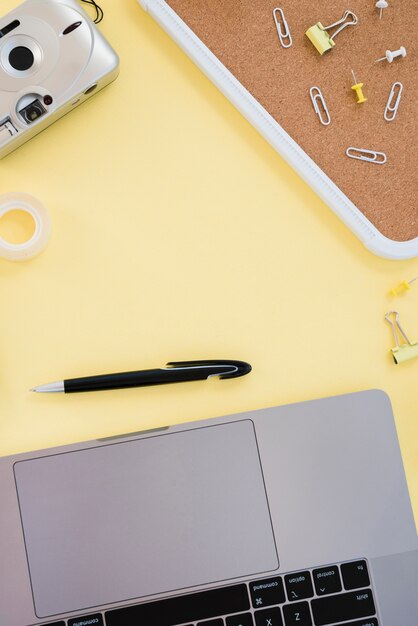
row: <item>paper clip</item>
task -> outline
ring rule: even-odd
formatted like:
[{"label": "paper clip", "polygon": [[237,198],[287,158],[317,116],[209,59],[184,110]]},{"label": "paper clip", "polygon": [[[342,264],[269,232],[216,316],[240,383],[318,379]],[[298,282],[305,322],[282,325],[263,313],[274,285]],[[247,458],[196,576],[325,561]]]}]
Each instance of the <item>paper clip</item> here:
[{"label": "paper clip", "polygon": [[[284,12],[281,8],[275,8],[273,11],[273,15],[279,38],[282,47],[287,48],[291,47],[293,43],[288,24],[285,17]],[[282,30],[282,24],[285,30]],[[279,19],[278,14],[281,14]]]},{"label": "paper clip", "polygon": [[[385,317],[386,321],[391,325],[395,340],[396,346],[391,350],[396,365],[418,357],[418,342],[412,343],[407,336],[400,323],[399,317],[399,313],[395,311],[388,312]],[[405,341],[405,343],[400,344],[398,333],[399,332]],[[393,315],[395,319],[393,321],[392,317]]]},{"label": "paper clip", "polygon": [[[331,123],[331,118],[325,101],[322,93],[319,87],[313,86],[310,90],[310,95],[315,112],[317,114],[322,125],[327,126]],[[319,100],[320,106],[318,103]]]},{"label": "paper clip", "polygon": [[393,121],[396,118],[397,114],[403,89],[403,84],[400,82],[395,82],[392,86],[384,114],[384,119],[389,122]]},{"label": "paper clip", "polygon": [[[336,45],[334,41],[335,37],[344,29],[348,26],[353,26],[358,24],[358,18],[352,11],[346,10],[342,18],[334,23],[324,27],[320,21],[306,31],[306,35],[321,55],[330,50]],[[339,27],[331,36],[327,31],[332,28]]]},{"label": "paper clip", "polygon": [[383,164],[387,162],[387,157],[385,153],[353,147],[349,147],[346,151],[346,155],[350,158],[373,163],[378,164]]}]

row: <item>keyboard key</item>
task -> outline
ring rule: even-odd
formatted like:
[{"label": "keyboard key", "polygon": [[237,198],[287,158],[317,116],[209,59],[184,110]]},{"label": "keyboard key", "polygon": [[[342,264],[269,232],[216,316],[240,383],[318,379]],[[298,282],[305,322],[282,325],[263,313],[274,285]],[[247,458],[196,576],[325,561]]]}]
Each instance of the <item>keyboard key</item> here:
[{"label": "keyboard key", "polygon": [[301,602],[299,603],[295,603],[291,605],[287,605],[283,607],[283,612],[286,626],[312,626],[312,622],[310,610],[308,602]]},{"label": "keyboard key", "polygon": [[267,579],[250,583],[250,590],[253,607],[257,608],[279,604],[285,602],[285,596],[283,582],[280,577],[274,577],[276,578]]},{"label": "keyboard key", "polygon": [[226,618],[226,626],[254,626],[253,618],[251,614],[249,613],[233,616]]},{"label": "keyboard key", "polygon": [[122,608],[106,611],[106,626],[132,626],[132,624],[146,624],[146,626],[175,626],[189,622],[194,622],[234,613],[242,613],[250,608],[247,586],[242,584],[184,595]]},{"label": "keyboard key", "polygon": [[379,625],[376,618],[374,616],[373,619],[368,619],[370,618],[360,620],[359,622],[350,622],[349,624],[345,624],[342,626],[379,626]]},{"label": "keyboard key", "polygon": [[313,571],[313,577],[316,593],[319,596],[340,592],[342,589],[340,574],[337,566],[332,566],[330,567],[317,569]]},{"label": "keyboard key", "polygon": [[376,612],[373,596],[370,589],[359,591],[312,600],[312,610],[316,626],[326,626],[330,624],[352,620],[364,617],[374,616]]},{"label": "keyboard key", "polygon": [[280,609],[281,608],[275,607],[268,609],[255,612],[255,616],[256,626],[283,626],[283,622]]},{"label": "keyboard key", "polygon": [[356,562],[343,564],[341,567],[342,575],[345,589],[349,590],[356,589],[370,586],[370,581],[366,561],[362,560]]},{"label": "keyboard key", "polygon": [[214,619],[216,620],[212,620],[198,623],[197,626],[224,626],[224,622],[223,619]]},{"label": "keyboard key", "polygon": [[314,594],[312,584],[310,572],[307,571],[285,576],[285,583],[287,591],[287,594],[289,601],[298,601],[302,599],[313,597]]},{"label": "keyboard key", "polygon": [[64,621],[60,621],[58,622],[57,622],[45,624],[45,626],[65,626],[65,622]]},{"label": "keyboard key", "polygon": [[102,614],[93,614],[95,615],[90,615],[82,617],[73,618],[68,620],[68,626],[104,626],[103,618]]}]

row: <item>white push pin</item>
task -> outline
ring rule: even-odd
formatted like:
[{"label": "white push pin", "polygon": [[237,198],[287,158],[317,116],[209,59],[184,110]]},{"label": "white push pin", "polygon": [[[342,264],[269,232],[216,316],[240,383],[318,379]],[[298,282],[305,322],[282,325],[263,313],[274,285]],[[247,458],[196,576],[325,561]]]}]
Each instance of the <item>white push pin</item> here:
[{"label": "white push pin", "polygon": [[389,7],[387,0],[378,0],[375,5],[377,9],[380,9],[380,19],[382,18],[383,10]]},{"label": "white push pin", "polygon": [[407,54],[406,48],[402,46],[398,49],[400,50],[393,51],[387,50],[386,53],[385,57],[379,59],[375,62],[378,62],[386,60],[390,63],[392,63],[394,59],[398,57],[402,57],[405,58]]}]

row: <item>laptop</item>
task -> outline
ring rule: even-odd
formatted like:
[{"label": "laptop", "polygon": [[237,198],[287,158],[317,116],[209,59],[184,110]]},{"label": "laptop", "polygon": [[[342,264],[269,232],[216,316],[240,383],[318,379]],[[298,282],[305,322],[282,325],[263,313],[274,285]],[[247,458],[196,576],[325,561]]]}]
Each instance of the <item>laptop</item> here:
[{"label": "laptop", "polygon": [[418,626],[418,540],[389,398],[378,390],[262,410],[8,457],[0,459],[0,626],[296,626]]}]

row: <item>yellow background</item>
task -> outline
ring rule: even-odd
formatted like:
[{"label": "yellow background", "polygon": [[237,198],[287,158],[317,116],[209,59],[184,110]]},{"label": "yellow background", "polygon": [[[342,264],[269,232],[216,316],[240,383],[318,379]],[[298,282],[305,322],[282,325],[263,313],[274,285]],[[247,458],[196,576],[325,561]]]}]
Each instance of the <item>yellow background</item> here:
[{"label": "yellow background", "polygon": [[[418,273],[418,261],[392,262],[373,256],[297,176],[133,0],[101,0],[106,15],[101,28],[121,57],[120,79],[0,163],[0,193],[23,190],[44,200],[53,219],[52,239],[46,251],[35,260],[20,264],[0,260],[0,451],[2,455],[252,409],[372,388],[384,388],[392,400],[415,513],[418,518],[418,361],[395,367],[389,353],[393,340],[383,314],[394,306],[401,312],[406,331],[418,339],[418,285],[406,296],[393,301],[386,295],[391,286]],[[250,361],[254,372],[241,379],[71,396],[31,395],[30,387],[66,377],[163,366],[168,360],[231,357]],[[2,0],[2,11],[6,12],[19,4],[14,0]]]}]

